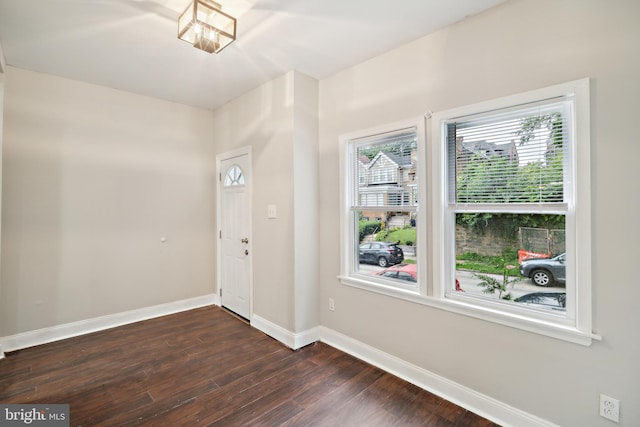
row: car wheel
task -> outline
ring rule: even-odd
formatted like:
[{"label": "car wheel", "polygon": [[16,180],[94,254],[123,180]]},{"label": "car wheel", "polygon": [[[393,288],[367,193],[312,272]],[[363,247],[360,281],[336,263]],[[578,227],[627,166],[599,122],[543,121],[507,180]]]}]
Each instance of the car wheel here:
[{"label": "car wheel", "polygon": [[388,266],[388,260],[384,257],[379,257],[378,260],[378,265],[383,268]]},{"label": "car wheel", "polygon": [[550,285],[553,281],[553,279],[550,273],[545,270],[537,270],[532,273],[531,278],[532,282],[536,285],[539,286],[543,286],[545,287]]}]

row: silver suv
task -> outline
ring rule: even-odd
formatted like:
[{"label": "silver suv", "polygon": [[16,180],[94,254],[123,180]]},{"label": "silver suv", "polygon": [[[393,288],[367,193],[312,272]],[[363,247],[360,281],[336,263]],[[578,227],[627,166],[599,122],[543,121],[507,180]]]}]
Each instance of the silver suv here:
[{"label": "silver suv", "polygon": [[566,270],[565,266],[566,258],[566,254],[564,253],[552,258],[538,258],[526,259],[521,262],[519,269],[521,275],[530,278],[535,285],[540,286],[550,286],[556,282],[562,284],[566,283]]}]

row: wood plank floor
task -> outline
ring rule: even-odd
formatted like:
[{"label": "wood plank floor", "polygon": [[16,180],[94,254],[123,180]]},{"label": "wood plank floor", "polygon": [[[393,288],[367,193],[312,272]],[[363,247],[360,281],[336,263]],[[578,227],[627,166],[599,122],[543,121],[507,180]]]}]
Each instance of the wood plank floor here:
[{"label": "wood plank floor", "polygon": [[76,426],[361,426],[497,426],[491,422],[364,362],[322,343],[318,343],[293,351],[217,307],[210,306],[9,353],[0,363],[0,403],[70,403],[71,425]]}]

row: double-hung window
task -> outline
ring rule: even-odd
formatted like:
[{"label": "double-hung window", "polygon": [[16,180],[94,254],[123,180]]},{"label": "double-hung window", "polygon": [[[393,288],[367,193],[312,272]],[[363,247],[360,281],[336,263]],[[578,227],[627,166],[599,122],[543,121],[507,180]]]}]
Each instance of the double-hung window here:
[{"label": "double-hung window", "polygon": [[[433,206],[432,260],[435,282],[433,296],[457,310],[489,320],[584,344],[591,343],[591,303],[590,190],[589,81],[584,79],[539,90],[433,114],[429,121],[437,161],[432,170],[437,202]],[[470,242],[495,256],[500,270],[491,274],[479,272],[468,252]],[[461,286],[456,289],[451,283],[457,279]]]},{"label": "double-hung window", "polygon": [[[385,131],[367,132],[343,137],[344,198],[342,279],[345,284],[354,285],[432,306],[582,344],[589,344],[596,336],[591,333],[591,300],[589,82],[585,79],[428,115],[422,140],[420,125],[403,128],[391,127]],[[402,251],[401,256],[392,252],[394,242]]]},{"label": "double-hung window", "polygon": [[345,186],[344,202],[346,215],[344,231],[346,244],[343,253],[343,271],[347,272],[344,276],[354,284],[372,285],[385,289],[414,293],[418,293],[418,275],[416,259],[418,198],[419,140],[425,137],[417,130],[422,127],[413,122],[358,133],[343,137],[346,154],[345,176],[349,186]]}]

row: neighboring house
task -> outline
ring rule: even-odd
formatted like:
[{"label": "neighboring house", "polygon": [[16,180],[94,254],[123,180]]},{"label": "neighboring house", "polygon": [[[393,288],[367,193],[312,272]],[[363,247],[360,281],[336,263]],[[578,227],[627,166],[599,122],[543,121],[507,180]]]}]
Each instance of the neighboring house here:
[{"label": "neighboring house", "polygon": [[[417,206],[416,163],[417,154],[414,149],[411,154],[402,156],[387,152],[379,151],[370,161],[365,155],[359,159],[359,194],[361,206]],[[371,211],[363,213],[365,217],[372,220],[376,219],[388,221],[391,217],[400,216],[401,212],[389,212]],[[411,219],[403,215],[401,221],[396,222],[396,226],[407,225]]]},{"label": "neighboring house", "polygon": [[358,160],[359,161],[358,165],[359,183],[360,186],[366,186],[367,182],[367,168],[371,161],[367,156],[360,156]]},{"label": "neighboring house", "polygon": [[510,162],[519,163],[519,158],[516,143],[513,141],[507,143],[497,144],[492,142],[488,142],[484,140],[476,141],[464,141],[463,137],[458,137],[456,141],[456,150],[457,166],[458,170],[464,169],[469,160],[474,156],[480,156],[487,159],[495,158],[495,157],[508,159]]}]

